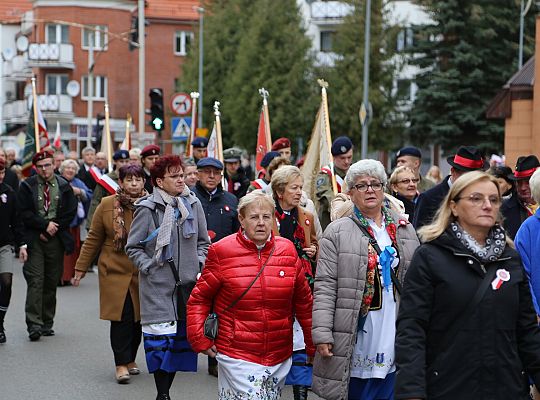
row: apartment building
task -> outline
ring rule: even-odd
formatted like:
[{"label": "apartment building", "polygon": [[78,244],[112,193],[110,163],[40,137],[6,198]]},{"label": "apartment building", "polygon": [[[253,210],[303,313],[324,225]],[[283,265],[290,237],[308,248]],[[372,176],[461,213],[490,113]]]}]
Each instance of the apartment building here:
[{"label": "apartment building", "polygon": [[[138,50],[129,44],[138,13],[136,0],[18,0],[11,2],[17,5],[20,12],[8,21],[7,14],[13,10],[2,4],[1,49],[3,56],[2,75],[5,87],[0,87],[2,107],[1,121],[4,142],[9,141],[21,146],[15,137],[28,121],[29,97],[31,93],[30,76],[36,75],[39,104],[48,125],[49,132],[53,134],[59,122],[64,142],[71,150],[80,149],[87,144],[88,134],[94,146],[99,124],[103,126],[104,104],[108,101],[110,112],[110,130],[116,144],[121,143],[125,134],[125,122],[128,112],[133,118],[132,132],[136,132],[138,111]],[[181,66],[189,50],[189,44],[199,17],[195,8],[199,4],[199,0],[147,0],[145,8],[146,34],[144,103],[149,107],[149,88],[163,88],[166,126],[160,138],[156,138],[148,124],[143,136],[144,142],[170,142],[172,112],[169,101],[175,90],[175,84],[181,73]],[[89,67],[93,57],[92,91],[89,86]],[[5,37],[4,30],[10,31]]]}]

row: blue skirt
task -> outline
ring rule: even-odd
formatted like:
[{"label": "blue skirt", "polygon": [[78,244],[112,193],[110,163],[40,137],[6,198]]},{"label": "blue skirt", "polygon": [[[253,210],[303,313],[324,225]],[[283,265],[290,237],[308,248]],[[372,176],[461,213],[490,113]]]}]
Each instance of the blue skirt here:
[{"label": "blue skirt", "polygon": [[286,378],[285,385],[291,385],[312,386],[312,375],[313,367],[311,364],[307,364],[307,355],[305,350],[299,350],[292,353],[292,365],[290,370]]},{"label": "blue skirt", "polygon": [[191,348],[187,340],[186,325],[186,321],[177,321],[177,334],[155,335],[144,333],[143,336],[147,366],[150,374],[160,369],[170,373],[179,371],[186,372],[197,372],[197,354]]},{"label": "blue skirt", "polygon": [[387,375],[384,379],[374,378],[368,379],[350,378],[348,400],[393,400],[394,396],[395,372],[394,372]]}]

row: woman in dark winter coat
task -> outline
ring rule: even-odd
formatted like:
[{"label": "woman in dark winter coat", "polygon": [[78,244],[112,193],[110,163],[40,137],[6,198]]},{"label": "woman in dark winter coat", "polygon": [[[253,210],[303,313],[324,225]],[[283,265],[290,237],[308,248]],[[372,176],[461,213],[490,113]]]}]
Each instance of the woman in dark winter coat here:
[{"label": "woman in dark winter coat", "polygon": [[395,399],[486,400],[529,399],[528,374],[537,385],[540,381],[540,336],[527,279],[518,254],[507,241],[505,232],[500,226],[499,208],[501,204],[501,194],[495,178],[483,172],[477,171],[465,174],[454,182],[433,223],[422,228],[418,233],[424,243],[416,252],[406,276],[397,323],[396,358],[398,369],[396,380]]},{"label": "woman in dark winter coat", "polygon": [[416,204],[419,194],[417,186],[419,181],[415,173],[411,168],[404,166],[399,166],[394,170],[389,179],[391,194],[399,200],[402,201],[405,208],[405,212],[408,216],[408,221],[413,221]]}]

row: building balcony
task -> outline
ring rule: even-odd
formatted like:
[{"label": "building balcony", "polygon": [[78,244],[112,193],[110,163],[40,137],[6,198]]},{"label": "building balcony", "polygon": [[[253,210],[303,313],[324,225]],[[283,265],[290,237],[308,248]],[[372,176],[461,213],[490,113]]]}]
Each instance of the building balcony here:
[{"label": "building balcony", "polygon": [[340,1],[314,1],[310,3],[311,11],[311,18],[313,23],[320,25],[341,23],[346,16],[353,12],[353,6]]},{"label": "building balcony", "polygon": [[341,57],[337,54],[333,52],[324,52],[320,51],[315,53],[315,66],[318,67],[332,67],[334,66],[336,61]]},{"label": "building balcony", "polygon": [[26,53],[22,55],[18,55],[14,57],[9,61],[5,61],[3,65],[3,69],[4,79],[11,81],[25,81],[32,77],[32,72],[30,68],[28,68],[27,61]]},{"label": "building balcony", "polygon": [[73,46],[70,44],[61,44],[33,43],[29,45],[28,52],[28,67],[46,68],[69,69],[74,69],[75,65],[73,61]]},{"label": "building balcony", "polygon": [[[73,106],[73,102],[71,97],[67,95],[38,95],[38,106],[42,113],[45,119],[50,118],[60,120],[60,119],[69,120],[74,119]],[[3,104],[3,115],[4,123],[15,124],[26,124],[30,116],[31,101],[31,97],[29,97],[25,100],[18,100]]]}]

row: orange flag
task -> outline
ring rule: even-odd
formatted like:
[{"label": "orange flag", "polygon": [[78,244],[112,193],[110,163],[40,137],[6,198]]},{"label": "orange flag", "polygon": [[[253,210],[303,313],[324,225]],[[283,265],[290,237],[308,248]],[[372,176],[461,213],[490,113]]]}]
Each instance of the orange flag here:
[{"label": "orange flag", "polygon": [[269,150],[271,143],[267,143],[266,126],[264,111],[265,110],[261,110],[258,129],[257,143],[256,152],[256,163],[257,177],[259,172],[262,168],[260,164],[264,156]]}]

